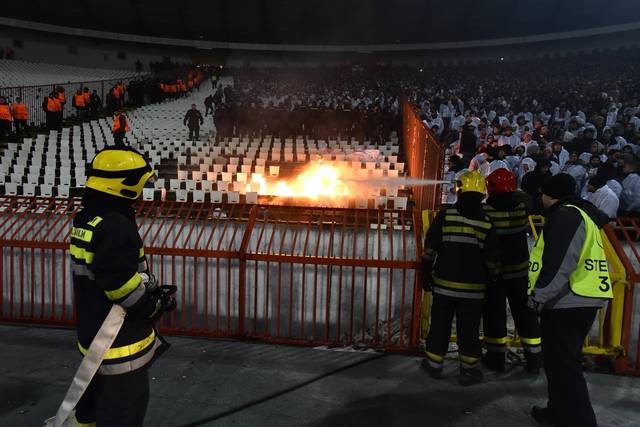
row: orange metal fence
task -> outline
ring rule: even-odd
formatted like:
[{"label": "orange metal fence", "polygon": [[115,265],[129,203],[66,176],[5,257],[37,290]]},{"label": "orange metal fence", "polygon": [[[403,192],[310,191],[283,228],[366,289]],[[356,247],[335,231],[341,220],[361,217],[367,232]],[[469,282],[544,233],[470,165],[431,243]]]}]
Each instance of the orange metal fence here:
[{"label": "orange metal fence", "polygon": [[[433,135],[420,118],[416,108],[405,98],[402,103],[403,125],[403,142],[409,176],[414,179],[442,179],[444,162],[444,150]],[[430,185],[414,187],[413,194],[415,203],[420,212],[430,209],[435,209],[440,206],[442,192],[441,185]]]},{"label": "orange metal fence", "polygon": [[607,235],[626,271],[626,287],[624,293],[624,304],[622,320],[621,344],[627,353],[626,357],[619,359],[617,369],[622,372],[635,375],[640,375],[640,299],[637,294],[637,287],[640,282],[640,251],[639,247],[640,237],[640,218],[617,218],[615,226],[605,228]]},{"label": "orange metal fence", "polygon": [[[161,321],[161,328],[167,332],[218,337],[257,339],[270,342],[309,345],[359,345],[413,353],[417,346],[421,288],[418,284],[417,270],[420,251],[420,220],[418,212],[228,204],[186,203],[153,201],[136,204],[139,229],[151,269],[162,283],[179,285],[179,308]],[[0,202],[0,317],[2,321],[72,325],[75,319],[72,283],[67,250],[73,214],[81,207],[78,199],[33,198],[2,196]]]}]

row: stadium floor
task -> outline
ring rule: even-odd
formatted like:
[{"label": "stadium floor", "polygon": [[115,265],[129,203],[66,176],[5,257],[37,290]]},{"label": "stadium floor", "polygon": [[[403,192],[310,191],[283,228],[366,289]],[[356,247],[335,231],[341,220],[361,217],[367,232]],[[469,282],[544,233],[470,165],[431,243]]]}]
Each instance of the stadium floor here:
[{"label": "stadium floor", "polygon": [[[224,426],[297,426],[305,425],[332,426],[517,426],[536,425],[528,415],[532,405],[545,403],[546,386],[543,375],[533,380],[518,369],[499,375],[488,375],[484,384],[463,389],[456,381],[456,363],[450,360],[445,370],[446,380],[432,381],[420,368],[420,358],[367,352],[351,352],[179,337],[168,337],[173,346],[151,369],[151,396],[145,426],[217,425]],[[54,415],[80,359],[74,345],[75,331],[61,329],[0,325],[0,344],[2,359],[0,382],[0,424],[9,426],[38,426],[47,417]],[[638,423],[640,400],[640,379],[592,373],[587,376],[599,424],[605,426],[632,426]]]}]

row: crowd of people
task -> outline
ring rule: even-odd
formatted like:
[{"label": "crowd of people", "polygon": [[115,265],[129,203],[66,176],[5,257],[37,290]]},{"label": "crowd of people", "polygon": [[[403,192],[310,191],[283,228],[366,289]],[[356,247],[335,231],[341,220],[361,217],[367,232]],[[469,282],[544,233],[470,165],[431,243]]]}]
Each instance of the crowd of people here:
[{"label": "crowd of people", "polygon": [[[465,71],[451,67],[424,70],[425,77],[414,77],[400,83],[420,109],[421,118],[450,151],[449,164],[450,178],[463,169],[479,170],[485,177],[498,168],[510,169],[517,176],[519,187],[532,197],[534,213],[542,213],[541,186],[548,178],[561,172],[571,174],[577,182],[576,192],[594,203],[612,218],[621,213],[629,214],[640,212],[640,163],[640,82],[637,78],[640,51],[631,51],[626,55],[613,55],[587,56],[557,60],[550,72],[540,73],[534,62],[519,62],[511,64],[482,65],[465,67]],[[448,193],[448,201],[455,200],[455,194]]]},{"label": "crowd of people", "polygon": [[400,129],[400,107],[399,88],[384,67],[365,67],[347,65],[338,67],[316,68],[268,68],[231,70],[234,80],[234,87],[219,87],[205,106],[209,112],[211,103],[215,105],[215,124],[221,136],[270,134],[285,137],[300,135],[324,139],[335,137],[364,139],[373,141],[384,142],[392,131]]}]

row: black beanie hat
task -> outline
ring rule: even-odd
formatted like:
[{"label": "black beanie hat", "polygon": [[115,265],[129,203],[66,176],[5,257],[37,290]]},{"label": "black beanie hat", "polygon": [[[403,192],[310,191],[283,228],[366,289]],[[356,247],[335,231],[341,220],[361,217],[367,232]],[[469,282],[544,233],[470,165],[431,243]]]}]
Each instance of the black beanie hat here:
[{"label": "black beanie hat", "polygon": [[555,199],[560,199],[576,195],[576,181],[570,174],[560,173],[546,180],[541,187],[542,193]]},{"label": "black beanie hat", "polygon": [[607,182],[607,178],[605,175],[601,174],[597,174],[588,181],[589,185],[593,186],[593,187],[598,189],[604,186]]}]

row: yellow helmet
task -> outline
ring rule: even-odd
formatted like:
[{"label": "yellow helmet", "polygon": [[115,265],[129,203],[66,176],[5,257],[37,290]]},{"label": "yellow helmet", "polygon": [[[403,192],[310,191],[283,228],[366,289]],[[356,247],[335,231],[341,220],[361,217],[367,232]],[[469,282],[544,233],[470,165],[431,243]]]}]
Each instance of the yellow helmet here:
[{"label": "yellow helmet", "polygon": [[145,185],[154,175],[154,171],[141,154],[132,149],[120,148],[108,148],[97,153],[92,162],[88,180],[87,181],[85,187],[115,196],[134,200],[139,198]]},{"label": "yellow helmet", "polygon": [[461,193],[470,192],[477,192],[482,194],[486,194],[486,183],[485,178],[481,175],[479,171],[467,171],[459,176],[456,184],[456,188],[457,192]]}]

